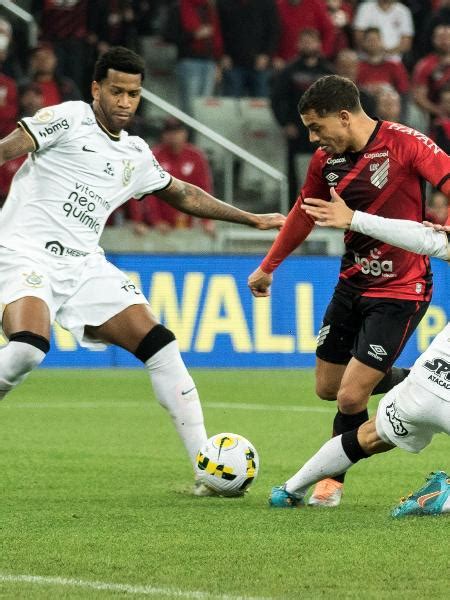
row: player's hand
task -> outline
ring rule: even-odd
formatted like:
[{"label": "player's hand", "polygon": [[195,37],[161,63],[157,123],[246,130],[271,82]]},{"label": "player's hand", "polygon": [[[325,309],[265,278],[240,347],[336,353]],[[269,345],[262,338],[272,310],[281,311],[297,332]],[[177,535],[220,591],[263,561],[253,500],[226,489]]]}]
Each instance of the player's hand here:
[{"label": "player's hand", "polygon": [[258,267],[248,278],[248,285],[254,297],[265,297],[270,296],[270,286],[271,286],[273,277],[272,274],[267,274]]},{"label": "player's hand", "polygon": [[437,231],[449,232],[450,234],[450,225],[443,225],[430,222],[424,220],[423,225],[425,226],[433,229]]},{"label": "player's hand", "polygon": [[261,230],[277,229],[281,229],[287,217],[279,213],[268,213],[266,214],[259,214],[255,215],[256,219],[254,227]]},{"label": "player's hand", "polygon": [[315,198],[305,198],[301,208],[309,215],[313,217],[318,225],[346,229],[350,227],[351,222],[354,212],[346,205],[344,201],[337,193],[333,187],[330,191],[331,198],[331,202]]}]

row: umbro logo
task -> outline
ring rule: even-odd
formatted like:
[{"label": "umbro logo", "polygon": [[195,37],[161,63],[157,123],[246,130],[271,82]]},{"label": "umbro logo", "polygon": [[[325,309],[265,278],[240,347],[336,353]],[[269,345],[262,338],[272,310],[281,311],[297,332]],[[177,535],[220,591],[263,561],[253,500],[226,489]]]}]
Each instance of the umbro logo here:
[{"label": "umbro logo", "polygon": [[387,354],[386,350],[381,345],[375,344],[370,344],[370,347],[372,351],[368,351],[368,355],[369,355],[376,359],[380,361],[382,361],[382,356],[386,356]]},{"label": "umbro logo", "polygon": [[335,182],[339,177],[340,176],[335,173],[329,173],[326,177],[327,180],[331,183]]},{"label": "umbro logo", "polygon": [[82,148],[83,151],[88,152],[96,153],[96,150],[89,148],[88,148],[85,144]]}]

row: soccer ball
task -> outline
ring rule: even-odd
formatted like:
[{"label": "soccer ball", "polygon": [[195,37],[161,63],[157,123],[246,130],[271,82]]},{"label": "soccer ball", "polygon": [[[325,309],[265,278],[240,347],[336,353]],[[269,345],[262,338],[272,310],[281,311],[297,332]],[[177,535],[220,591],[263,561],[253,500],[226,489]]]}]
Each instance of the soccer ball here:
[{"label": "soccer ball", "polygon": [[199,473],[198,477],[204,484],[223,496],[239,496],[243,495],[257,475],[259,468],[259,458],[256,449],[245,437],[232,433],[221,433],[210,437],[198,452],[196,464]]}]

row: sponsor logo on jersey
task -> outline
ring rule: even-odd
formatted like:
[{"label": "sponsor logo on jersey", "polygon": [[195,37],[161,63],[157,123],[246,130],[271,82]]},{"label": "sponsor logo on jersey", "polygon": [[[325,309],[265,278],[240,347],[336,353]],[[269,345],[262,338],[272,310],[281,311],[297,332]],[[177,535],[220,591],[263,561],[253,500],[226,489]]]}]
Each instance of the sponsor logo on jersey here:
[{"label": "sponsor logo on jersey", "polygon": [[54,240],[46,243],[45,246],[46,249],[53,254],[60,256],[72,256],[76,257],[81,256],[85,256],[89,253],[83,251],[64,246],[58,241]]},{"label": "sponsor logo on jersey", "polygon": [[443,152],[443,150],[438,146],[429,138],[424,134],[410,127],[400,124],[396,123],[392,123],[388,128],[414,137],[424,144],[427,147],[432,150],[435,155]]},{"label": "sponsor logo on jersey", "polygon": [[327,181],[331,184],[333,184],[339,177],[340,176],[335,173],[329,173],[326,177]]},{"label": "sponsor logo on jersey", "polygon": [[383,346],[375,344],[370,344],[371,352],[369,349],[368,354],[374,358],[379,361],[383,361],[382,357],[387,355],[387,353]]},{"label": "sponsor logo on jersey", "polygon": [[101,207],[107,210],[110,208],[110,203],[104,199],[87,185],[81,182],[75,182],[75,190],[71,191],[62,207],[67,218],[71,217],[76,219],[88,228],[99,234],[100,228],[100,224],[97,216],[93,214],[97,207]]},{"label": "sponsor logo on jersey", "polygon": [[373,248],[370,252],[368,257],[361,257],[358,253],[354,253],[356,264],[360,265],[362,274],[376,277],[380,276],[386,278],[391,278],[396,277],[396,273],[393,272],[394,265],[392,260],[381,260],[381,253],[377,248]]},{"label": "sponsor logo on jersey", "polygon": [[48,108],[42,108],[36,112],[32,120],[38,123],[47,123],[51,121],[53,119],[54,113],[55,112]]},{"label": "sponsor logo on jersey", "polygon": [[389,156],[389,152],[387,150],[382,152],[366,153],[364,154],[364,158],[368,159],[377,158],[385,158]]},{"label": "sponsor logo on jersey", "polygon": [[387,416],[395,434],[402,437],[408,435],[408,431],[400,418],[398,412],[396,408],[395,401],[386,407],[386,416]]},{"label": "sponsor logo on jersey", "polygon": [[127,186],[130,182],[135,167],[131,160],[125,159],[121,162],[123,162],[123,167],[122,182],[124,186]]},{"label": "sponsor logo on jersey", "polygon": [[26,285],[33,288],[39,288],[43,287],[43,275],[39,274],[34,271],[30,272],[32,273],[22,273]]},{"label": "sponsor logo on jersey", "polygon": [[39,131],[39,136],[45,139],[46,138],[61,130],[65,130],[69,129],[69,124],[66,118],[61,118],[47,126]]},{"label": "sponsor logo on jersey", "polygon": [[346,162],[346,158],[344,157],[340,157],[342,158],[328,158],[326,162],[326,164],[332,165],[344,163]]},{"label": "sponsor logo on jersey", "polygon": [[130,141],[129,144],[130,147],[134,149],[140,153],[144,152],[143,151],[143,148],[137,143],[133,141]]},{"label": "sponsor logo on jersey", "polygon": [[369,167],[375,166],[375,171],[370,178],[370,182],[377,188],[381,189],[385,186],[388,181],[389,169],[389,158],[385,158],[387,159],[379,166],[377,162]]},{"label": "sponsor logo on jersey", "polygon": [[93,125],[96,123],[95,119],[94,119],[90,117],[87,117],[81,121],[81,124],[84,125],[89,125],[87,126]]},{"label": "sponsor logo on jersey", "polygon": [[153,167],[158,171],[161,179],[163,179],[166,177],[166,173],[164,170],[155,158],[153,156],[152,161]]},{"label": "sponsor logo on jersey", "polygon": [[108,175],[113,177],[115,174],[114,169],[111,163],[107,161],[105,169],[102,171]]},{"label": "sponsor logo on jersey", "polygon": [[431,360],[427,360],[423,365],[424,368],[431,372],[431,373],[428,377],[429,380],[441,387],[445,389],[450,389],[450,363],[446,360],[440,357],[436,357]]}]

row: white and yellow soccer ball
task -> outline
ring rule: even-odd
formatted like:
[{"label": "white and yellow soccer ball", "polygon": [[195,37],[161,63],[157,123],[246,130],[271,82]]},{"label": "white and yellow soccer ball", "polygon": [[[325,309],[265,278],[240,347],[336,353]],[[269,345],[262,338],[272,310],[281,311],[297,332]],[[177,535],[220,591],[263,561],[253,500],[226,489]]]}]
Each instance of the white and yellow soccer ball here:
[{"label": "white and yellow soccer ball", "polygon": [[199,451],[197,457],[198,478],[206,485],[222,496],[242,496],[257,476],[259,468],[259,458],[256,449],[247,439],[240,435],[232,433],[219,433],[209,438]]}]

